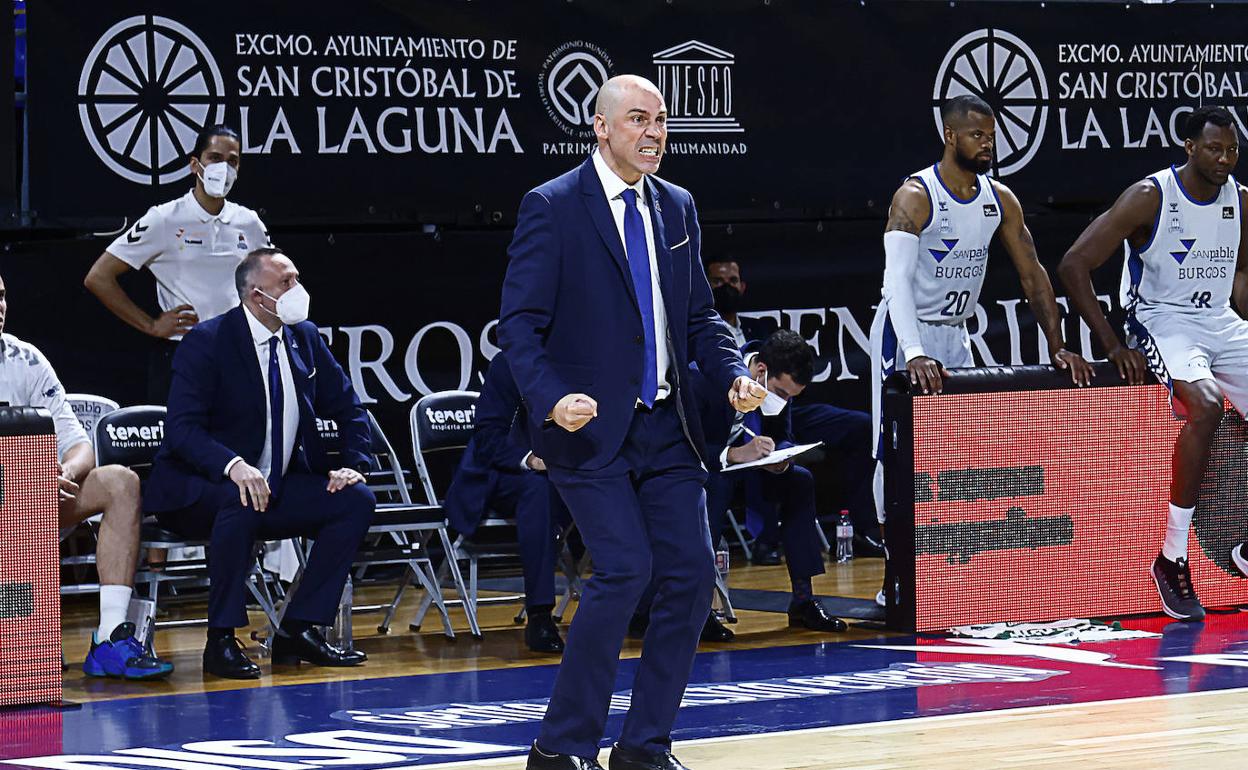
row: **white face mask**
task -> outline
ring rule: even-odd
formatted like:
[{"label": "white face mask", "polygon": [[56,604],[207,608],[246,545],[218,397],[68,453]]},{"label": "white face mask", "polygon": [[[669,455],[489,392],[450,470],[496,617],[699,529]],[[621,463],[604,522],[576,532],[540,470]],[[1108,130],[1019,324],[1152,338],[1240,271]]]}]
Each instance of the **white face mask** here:
[{"label": "white face mask", "polygon": [[222,161],[202,166],[203,172],[199,177],[203,185],[204,191],[208,196],[216,198],[224,198],[230,191],[237,177],[237,170],[226,162]]},{"label": "white face mask", "polygon": [[762,414],[769,417],[779,415],[784,409],[788,403],[785,399],[766,388],[767,375],[764,372],[763,382],[761,383],[767,391],[764,400],[760,406]]},{"label": "white face mask", "polygon": [[275,301],[276,313],[261,306],[265,311],[279,318],[284,324],[291,325],[297,324],[307,320],[309,314],[310,296],[302,284],[297,283],[278,298],[274,298],[262,291],[256,289],[261,295]]}]

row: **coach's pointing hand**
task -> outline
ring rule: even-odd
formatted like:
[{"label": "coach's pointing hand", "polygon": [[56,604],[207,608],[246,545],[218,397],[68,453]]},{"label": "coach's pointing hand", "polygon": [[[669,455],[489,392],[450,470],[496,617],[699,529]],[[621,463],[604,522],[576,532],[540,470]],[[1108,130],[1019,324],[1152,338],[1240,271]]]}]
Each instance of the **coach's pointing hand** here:
[{"label": "coach's pointing hand", "polygon": [[946,370],[940,362],[935,359],[925,356],[917,356],[906,363],[912,385],[921,388],[924,394],[938,394],[942,392],[943,384],[943,378],[949,377],[950,373]]},{"label": "coach's pointing hand", "polygon": [[734,382],[728,393],[730,404],[739,412],[745,413],[752,411],[762,404],[767,392],[765,388],[757,382],[746,376],[740,376]]},{"label": "coach's pointing hand", "polygon": [[575,432],[581,428],[597,415],[597,402],[587,394],[573,393],[565,396],[557,402],[550,415],[551,419],[561,427],[570,432]]}]

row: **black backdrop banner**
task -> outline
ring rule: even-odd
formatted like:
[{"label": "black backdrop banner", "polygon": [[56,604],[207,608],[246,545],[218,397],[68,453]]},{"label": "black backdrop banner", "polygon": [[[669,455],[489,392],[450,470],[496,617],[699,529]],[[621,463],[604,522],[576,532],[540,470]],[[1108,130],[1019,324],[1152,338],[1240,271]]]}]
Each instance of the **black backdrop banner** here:
[{"label": "black backdrop banner", "polygon": [[934,107],[949,96],[980,92],[999,112],[997,172],[1029,207],[1095,205],[1174,157],[1183,116],[1200,102],[1228,105],[1242,124],[1248,119],[1248,46],[1242,36],[1242,10],[1232,7],[987,3],[698,0],[638,3],[509,0],[323,3],[312,13],[277,0],[224,0],[214,3],[114,0],[84,13],[79,0],[42,0],[29,6],[29,196],[40,226],[115,224],[183,191],[190,184],[186,155],[198,126],[221,120],[242,130],[245,156],[237,199],[263,211],[269,225],[390,222],[506,223],[525,190],[575,164],[590,149],[593,96],[608,75],[635,72],[655,80],[667,97],[670,136],[664,174],[692,189],[706,219],[856,216],[883,209],[902,176],[936,159],[940,141]]},{"label": "black backdrop banner", "polygon": [[[409,447],[408,412],[422,395],[443,389],[477,389],[497,346],[496,321],[510,233],[502,229],[447,229],[436,233],[324,231],[274,235],[296,264],[312,297],[311,314],[362,400],[376,413],[395,446]],[[748,314],[799,332],[815,346],[826,364],[801,399],[869,410],[868,334],[882,274],[881,221],[860,220],[825,223],[764,223],[705,226],[704,255],[739,261],[748,286],[743,299]],[[97,237],[8,243],[3,246],[0,269],[9,296],[4,329],[38,346],[52,362],[68,391],[104,395],[128,406],[145,401],[147,352],[153,342],[114,317],[81,286],[82,277],[110,239]],[[989,366],[1048,363],[1044,344],[1007,255],[994,244],[977,316],[968,323],[976,359]],[[1086,224],[1087,216],[1057,215],[1035,218],[1030,227],[1049,270]],[[128,293],[154,313],[155,286],[147,270],[122,276]],[[1105,308],[1115,306],[1120,261],[1112,260],[1094,277]],[[1064,311],[1064,334],[1071,349],[1095,356],[1086,326]]]}]

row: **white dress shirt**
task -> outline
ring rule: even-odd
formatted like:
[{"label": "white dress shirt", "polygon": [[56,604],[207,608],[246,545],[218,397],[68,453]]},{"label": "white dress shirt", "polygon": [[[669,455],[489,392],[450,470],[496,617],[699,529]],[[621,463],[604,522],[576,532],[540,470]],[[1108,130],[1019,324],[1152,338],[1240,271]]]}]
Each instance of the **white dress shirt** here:
[{"label": "white dress shirt", "polygon": [[[278,336],[278,360],[283,389],[283,441],[281,461],[281,468],[284,475],[293,451],[299,425],[299,413],[297,395],[285,340],[287,330],[283,324],[276,333],[270,331],[255,317],[244,304],[244,313],[253,339],[265,395],[266,431],[264,445],[256,467],[268,479],[272,465],[273,454],[272,437],[272,415],[270,411],[269,372],[269,339]],[[235,463],[241,461],[242,457],[236,457],[227,464],[225,471],[227,476]]]},{"label": "white dress shirt", "polygon": [[[668,322],[659,279],[659,269],[657,263],[653,229],[643,176],[631,188],[636,191],[637,208],[643,220],[650,267],[651,287],[655,327],[654,334],[656,350],[658,385],[656,400],[663,400],[672,390],[666,376],[670,363],[667,339]],[[631,187],[610,169],[596,149],[592,156],[594,166],[602,185],[622,243],[626,244],[624,229],[625,202],[621,194]],[[634,255],[627,255],[630,260]]]}]

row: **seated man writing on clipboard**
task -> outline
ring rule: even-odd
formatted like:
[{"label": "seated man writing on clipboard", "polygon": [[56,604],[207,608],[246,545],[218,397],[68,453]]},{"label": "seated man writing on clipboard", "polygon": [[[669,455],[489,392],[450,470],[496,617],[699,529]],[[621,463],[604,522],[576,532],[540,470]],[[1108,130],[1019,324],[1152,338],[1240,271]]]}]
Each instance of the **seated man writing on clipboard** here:
[{"label": "seated man writing on clipboard", "polygon": [[[791,454],[783,451],[794,446],[789,402],[803,391],[814,375],[814,351],[797,332],[782,328],[767,338],[755,352],[747,352],[745,360],[751,376],[768,390],[761,409],[745,414],[723,409],[713,399],[701,399],[708,460],[707,503],[713,542],[717,542],[737,480],[742,481],[748,509],[765,517],[778,519],[792,588],[792,597],[788,611],[790,625],[821,631],[844,631],[847,625],[829,614],[813,594],[811,578],[824,573],[823,557],[817,530],[814,482],[810,470],[792,463]],[[791,458],[729,473],[736,464],[754,463],[782,451]]]}]

